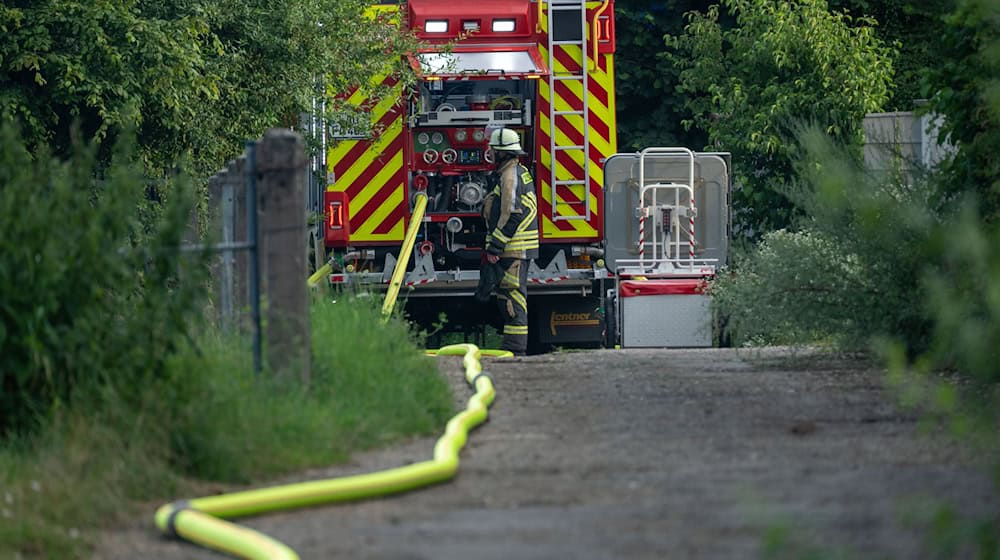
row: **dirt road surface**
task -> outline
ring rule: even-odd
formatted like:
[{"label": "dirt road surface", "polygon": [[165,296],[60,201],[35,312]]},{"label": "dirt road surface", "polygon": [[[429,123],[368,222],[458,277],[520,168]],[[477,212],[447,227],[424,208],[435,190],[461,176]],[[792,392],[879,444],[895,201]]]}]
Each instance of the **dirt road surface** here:
[{"label": "dirt road surface", "polygon": [[[928,559],[922,531],[902,519],[919,512],[920,497],[944,497],[970,515],[999,510],[989,477],[957,447],[922,431],[916,418],[894,407],[879,372],[855,361],[819,356],[793,356],[785,351],[709,350],[608,350],[560,353],[485,362],[498,391],[488,422],[474,431],[461,455],[460,472],[452,482],[391,497],[259,516],[241,522],[287,543],[304,559],[694,559],[761,558],[767,532],[784,527],[792,538],[827,551],[844,550],[852,558]],[[159,535],[152,526],[152,510],[146,518],[107,534],[97,558],[217,559],[224,557]],[[347,465],[305,473],[281,482],[341,476],[398,466],[431,458],[434,436],[358,455]],[[457,402],[464,404],[471,392],[463,381],[459,358],[441,357],[441,368],[453,382]]]}]

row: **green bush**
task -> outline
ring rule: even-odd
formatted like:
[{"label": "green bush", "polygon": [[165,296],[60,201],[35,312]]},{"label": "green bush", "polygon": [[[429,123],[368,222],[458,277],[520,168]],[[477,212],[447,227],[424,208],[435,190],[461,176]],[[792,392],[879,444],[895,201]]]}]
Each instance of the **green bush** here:
[{"label": "green bush", "polygon": [[[903,344],[892,338],[883,338],[878,346],[888,365],[890,387],[894,388],[902,405],[923,415],[925,425],[945,428],[991,471],[995,488],[1000,489],[1000,375],[996,360],[1000,339],[1000,260],[1000,227],[985,221],[974,198],[969,198],[963,205],[963,210],[950,225],[947,246],[938,265],[927,269],[921,277],[929,315],[933,325],[932,343],[926,351],[915,357],[907,356]],[[966,508],[944,495],[909,508],[905,521],[925,535],[926,548],[937,558],[1000,558],[1000,542],[997,511],[978,516],[966,514]]]},{"label": "green bush", "polygon": [[926,305],[933,327],[931,343],[925,351],[916,357],[908,356],[897,337],[883,337],[878,344],[890,365],[890,379],[900,391],[904,404],[917,407],[949,425],[956,434],[983,444],[981,451],[991,454],[997,465],[997,482],[1000,486],[1000,450],[996,436],[1000,431],[1000,375],[996,360],[996,350],[1000,345],[1000,274],[1000,227],[986,222],[977,209],[977,203],[971,199],[963,205],[963,210],[949,226],[947,242],[938,265],[924,270],[920,278]]},{"label": "green bush", "polygon": [[799,182],[784,191],[806,215],[794,231],[782,230],[769,234],[747,254],[736,258],[734,267],[723,274],[712,289],[722,314],[729,316],[735,341],[798,342],[831,341],[846,349],[867,349],[873,337],[899,337],[912,355],[928,348],[932,328],[925,304],[921,273],[939,251],[941,236],[945,234],[943,211],[928,205],[933,185],[927,178],[911,183],[866,173],[849,153],[836,147],[821,129],[804,129],[798,139],[804,155],[798,166]]},{"label": "green bush", "polygon": [[737,344],[782,344],[840,338],[839,343],[849,345],[857,342],[849,339],[860,334],[855,329],[845,328],[858,319],[854,303],[862,303],[857,299],[844,299],[845,295],[868,289],[857,259],[840,253],[836,241],[817,233],[779,230],[765,235],[752,255],[738,255],[734,260],[734,267],[719,277],[712,287],[714,301],[728,317],[727,325]]},{"label": "green bush", "polygon": [[941,164],[948,180],[941,182],[941,196],[948,201],[958,201],[964,192],[976,192],[986,221],[995,221],[1000,214],[1000,159],[995,156],[1000,139],[1000,52],[1000,0],[957,0],[952,3],[954,9],[944,18],[943,33],[932,42],[939,61],[924,70],[922,88],[924,96],[930,98],[928,111],[945,117],[941,123],[940,138],[948,140],[959,149]]},{"label": "green bush", "polygon": [[29,155],[13,126],[0,126],[0,234],[0,401],[0,435],[31,429],[82,391],[93,390],[119,400],[136,397],[134,389],[163,374],[163,361],[186,334],[188,321],[197,306],[197,295],[204,291],[196,278],[199,266],[182,266],[185,259],[176,250],[187,222],[192,200],[185,181],[179,180],[171,198],[163,208],[152,208],[144,198],[146,179],[133,161],[130,144],[123,140],[115,149],[114,163],[104,170],[95,165],[95,147],[77,144],[69,160],[52,159],[45,151]]}]

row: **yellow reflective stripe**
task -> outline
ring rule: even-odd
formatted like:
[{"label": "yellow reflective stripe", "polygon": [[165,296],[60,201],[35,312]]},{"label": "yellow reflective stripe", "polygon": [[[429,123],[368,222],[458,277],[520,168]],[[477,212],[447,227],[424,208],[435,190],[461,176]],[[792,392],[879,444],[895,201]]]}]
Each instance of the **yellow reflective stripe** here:
[{"label": "yellow reflective stripe", "polygon": [[506,243],[510,241],[510,238],[503,234],[501,230],[497,227],[492,234],[492,238],[500,241]]},{"label": "yellow reflective stripe", "polygon": [[520,292],[514,291],[509,294],[511,299],[523,310],[527,311],[527,304],[526,299]]},{"label": "yellow reflective stripe", "polygon": [[514,238],[523,237],[523,233],[533,226],[535,225],[537,214],[536,204],[533,197],[524,196],[522,199],[522,204],[528,209],[528,213],[523,218],[516,231]]},{"label": "yellow reflective stripe", "polygon": [[506,325],[504,327],[504,334],[519,335],[528,335],[528,326]]},{"label": "yellow reflective stripe", "polygon": [[537,213],[537,204],[534,200],[530,200],[524,199],[526,200],[522,200],[522,204],[529,212],[530,217],[534,217]]},{"label": "yellow reflective stripe", "polygon": [[533,239],[537,239],[538,235],[534,222],[534,217],[529,221],[523,222],[515,233],[511,241],[523,241]]},{"label": "yellow reflective stripe", "polygon": [[520,234],[535,225],[536,215],[537,217],[537,211],[533,208],[529,208],[529,212],[522,220],[517,229],[515,234],[515,238]]},{"label": "yellow reflective stripe", "polygon": [[507,243],[505,247],[512,249],[522,248],[528,245],[533,245],[537,246],[538,240],[537,232],[533,230],[530,232],[525,232],[525,234],[516,236]]},{"label": "yellow reflective stripe", "polygon": [[515,237],[506,244],[506,250],[512,250],[531,249],[538,248],[539,244],[539,239],[537,234],[537,230],[530,230],[514,236]]},{"label": "yellow reflective stripe", "polygon": [[511,246],[515,244],[522,244],[535,242],[539,241],[538,240],[535,230],[530,232],[525,232],[525,234],[516,236],[508,242],[507,246]]}]

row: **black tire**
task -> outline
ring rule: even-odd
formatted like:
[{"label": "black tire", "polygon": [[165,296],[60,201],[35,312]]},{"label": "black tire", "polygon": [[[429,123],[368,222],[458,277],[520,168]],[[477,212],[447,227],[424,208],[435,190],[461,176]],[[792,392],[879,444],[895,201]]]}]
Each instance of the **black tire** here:
[{"label": "black tire", "polygon": [[617,334],[617,324],[616,303],[615,299],[605,297],[604,310],[604,327],[603,346],[606,348],[614,348],[618,345]]}]

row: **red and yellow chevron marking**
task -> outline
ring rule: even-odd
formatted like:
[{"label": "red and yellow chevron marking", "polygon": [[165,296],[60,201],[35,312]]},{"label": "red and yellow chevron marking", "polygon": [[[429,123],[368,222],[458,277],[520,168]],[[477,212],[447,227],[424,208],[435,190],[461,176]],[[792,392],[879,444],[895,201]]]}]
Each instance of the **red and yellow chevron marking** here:
[{"label": "red and yellow chevron marking", "polygon": [[[556,180],[582,179],[584,175],[583,153],[577,150],[557,151],[555,163],[549,149],[549,129],[553,111],[583,110],[583,93],[580,82],[557,81],[551,91],[547,81],[539,80],[540,95],[538,137],[538,168],[539,214],[541,218],[541,240],[588,241],[600,239],[603,233],[603,160],[617,152],[617,144],[615,118],[614,63],[612,54],[600,54],[594,68],[589,68],[587,97],[588,111],[586,124],[582,115],[560,115],[556,121],[556,146],[583,145],[585,125],[589,127],[590,188],[579,185],[560,185],[553,194],[550,182],[552,165],[555,165]],[[578,45],[556,45],[550,57],[547,48],[547,38],[542,37],[539,46],[542,56],[551,63],[550,72],[556,75],[580,72],[582,60],[591,61],[593,52],[586,53],[586,60]],[[585,196],[590,198],[591,220],[556,220],[553,216],[578,216],[584,214]],[[587,2],[588,22],[602,2]],[[541,23],[543,32],[547,34],[548,22],[543,10]]]},{"label": "red and yellow chevron marking", "polygon": [[[404,157],[403,114],[400,89],[397,85],[395,95],[390,95],[370,108],[371,120],[381,132],[375,140],[343,140],[333,146],[328,153],[329,167],[333,174],[333,183],[326,190],[346,192],[350,214],[351,242],[394,243],[402,241],[409,207],[406,198]],[[349,102],[361,107],[369,101],[361,91],[356,91],[349,98]],[[391,79],[382,84],[393,85]]]}]

